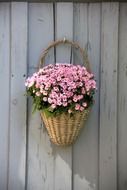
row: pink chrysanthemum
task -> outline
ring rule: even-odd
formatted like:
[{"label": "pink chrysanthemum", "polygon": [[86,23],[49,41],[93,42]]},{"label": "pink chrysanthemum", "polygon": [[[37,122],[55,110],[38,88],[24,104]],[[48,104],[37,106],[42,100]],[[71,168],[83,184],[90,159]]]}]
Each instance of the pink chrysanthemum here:
[{"label": "pink chrysanthemum", "polygon": [[37,103],[39,102],[39,109],[43,109],[43,107],[48,106],[52,107],[54,109],[58,109],[61,107],[65,108],[64,109],[68,108],[68,112],[76,110],[78,111],[82,111],[88,107],[93,100],[93,95],[96,89],[96,82],[95,82],[93,74],[87,71],[87,70],[84,66],[68,64],[68,63],[61,64],[57,63],[56,65],[51,64],[41,69],[26,80],[25,85],[30,95],[33,96],[35,102],[36,96],[40,98]]}]

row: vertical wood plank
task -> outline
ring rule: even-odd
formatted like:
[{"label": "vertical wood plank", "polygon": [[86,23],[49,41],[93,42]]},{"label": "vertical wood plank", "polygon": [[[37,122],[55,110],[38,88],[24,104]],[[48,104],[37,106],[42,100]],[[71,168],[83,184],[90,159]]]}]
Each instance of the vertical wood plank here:
[{"label": "vertical wood plank", "polygon": [[[56,6],[56,21],[55,38],[58,39],[64,39],[64,38],[72,40],[73,38],[73,4],[71,3],[57,3]],[[62,45],[64,46],[58,46],[58,48],[56,48],[56,62],[57,62],[64,63],[62,62],[70,63],[71,49],[68,45],[66,46]]]},{"label": "vertical wood plank", "polygon": [[26,75],[27,67],[27,3],[16,3],[16,2],[11,4],[11,85],[10,118],[10,141],[9,168],[9,180],[8,189],[11,190],[24,190],[25,188],[25,170],[26,150],[26,98],[24,95],[25,91],[25,87],[24,84]]},{"label": "vertical wood plank", "polygon": [[123,190],[127,189],[127,145],[127,120],[126,122],[127,114],[127,3],[121,3],[120,6],[120,16],[119,35],[119,63],[118,88],[119,86],[118,91],[118,174],[119,180],[118,182],[119,186],[119,190]]},{"label": "vertical wood plank", "polygon": [[[87,174],[89,180],[90,177],[90,181],[92,188],[97,190],[99,189],[98,185],[99,175],[98,177],[99,171],[99,145],[98,147],[99,141],[99,124],[100,110],[99,106],[100,90],[100,43],[101,25],[100,20],[101,22],[101,5],[100,3],[94,4],[89,4],[88,11],[88,33],[89,31],[88,38],[88,54],[91,66],[92,72],[94,73],[97,84],[97,89],[98,89],[95,96],[95,103],[93,106],[93,108],[88,121],[88,127],[89,131],[87,135],[88,139],[86,140],[88,140],[86,144],[88,145],[86,151],[87,149],[86,154],[88,155],[87,160],[86,164],[90,166],[91,167],[90,172],[89,174],[87,171],[88,175]],[[89,171],[89,168],[86,170]]]},{"label": "vertical wood plank", "polygon": [[[41,189],[46,190],[50,190],[50,189],[54,190],[54,153],[52,145],[50,142],[46,129],[42,126],[39,112],[32,114],[32,104],[29,100],[28,115],[29,134],[28,153],[28,174],[27,189],[30,190],[39,190]],[[28,55],[29,69],[29,75],[33,74],[36,70],[41,52],[45,49],[50,42],[53,41],[53,7],[52,3],[30,3],[29,6],[29,45],[28,43],[29,49]],[[51,51],[51,52],[46,60],[46,63],[52,62],[50,61],[54,62],[54,56],[52,55],[53,51]]]},{"label": "vertical wood plank", "polygon": [[[98,129],[99,121],[98,123],[99,113],[99,78],[100,56],[100,5],[99,3],[97,4],[83,4],[75,5],[74,20],[74,39],[80,43],[84,49],[87,45],[88,50],[89,58],[91,65],[91,67],[97,81],[98,92],[96,94],[95,100],[95,104],[93,107],[92,111],[88,120],[76,144],[74,145],[73,154],[74,161],[73,162],[73,181],[74,185],[73,185],[75,190],[78,189],[82,190],[87,189],[93,190],[94,189],[98,190]],[[76,55],[76,61],[80,61]]]},{"label": "vertical wood plank", "polygon": [[0,139],[0,189],[5,190],[7,189],[7,183],[8,165],[8,143],[9,123],[9,96],[10,92],[9,88],[10,80],[10,34],[9,36],[10,30],[10,4],[8,3],[1,3],[0,6],[0,51],[0,84],[2,91],[1,90],[0,103],[0,132],[1,130]]},{"label": "vertical wood plank", "polygon": [[[55,171],[54,175],[56,176],[54,178],[55,188],[53,189],[58,190],[72,190],[72,148],[70,147],[65,148],[57,147],[57,146],[54,148],[55,152]],[[56,21],[55,38],[58,39],[62,39],[65,37],[68,39],[72,40],[73,36],[73,3],[57,3],[56,6]],[[58,46],[60,47],[56,48],[56,62],[59,62],[64,63],[62,62],[70,63],[71,51],[71,47],[65,46]]]},{"label": "vertical wood plank", "polygon": [[118,51],[118,22],[119,4],[117,3],[102,3],[102,24],[101,47],[101,79],[100,102],[100,182],[99,180],[100,186],[100,190],[105,190],[109,189],[116,190],[117,188],[117,73]]},{"label": "vertical wood plank", "polygon": [[[88,30],[87,26],[88,20],[88,13],[87,9],[88,5],[86,4],[79,3],[81,4],[79,4],[75,3],[74,6],[74,33],[73,35],[74,41],[77,41],[83,49],[87,48],[88,36]],[[73,58],[74,56],[74,62],[78,64],[82,64],[82,59],[81,55],[78,51],[74,49],[74,53]]]},{"label": "vertical wood plank", "polygon": [[[40,56],[43,51],[53,40],[53,5],[48,3],[30,3],[29,6],[29,38],[30,40],[28,45],[30,50],[29,50],[31,54],[29,59],[30,61],[29,68],[35,70],[38,66]],[[46,58],[46,64],[53,62],[54,57],[53,56],[53,51],[50,51]]]}]

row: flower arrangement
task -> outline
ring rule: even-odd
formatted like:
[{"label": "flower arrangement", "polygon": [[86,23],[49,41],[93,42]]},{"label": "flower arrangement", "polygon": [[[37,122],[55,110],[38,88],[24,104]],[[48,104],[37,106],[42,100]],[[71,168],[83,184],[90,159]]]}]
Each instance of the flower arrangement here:
[{"label": "flower arrangement", "polygon": [[40,65],[41,67],[44,63],[45,58],[51,48],[60,45],[66,45],[64,44],[70,45],[75,48],[80,52],[83,59],[83,63],[87,66],[75,65],[67,63],[61,63],[51,64],[42,68],[41,68],[30,77],[27,78],[25,83],[27,95],[32,97],[33,101],[33,111],[40,110],[40,114],[52,142],[55,144],[63,146],[70,145],[75,141],[78,136],[80,131],[84,125],[84,123],[87,119],[90,111],[90,108],[94,101],[94,94],[96,90],[96,82],[93,75],[90,70],[90,64],[88,59],[87,52],[83,49],[75,42],[69,40],[63,39],[65,40],[57,40],[51,43],[43,52],[40,58]]},{"label": "flower arrangement", "polygon": [[86,68],[84,66],[78,65],[74,65],[66,63],[56,63],[55,65],[51,64],[42,68],[40,68],[38,72],[34,73],[31,77],[28,77],[25,83],[27,92],[27,96],[28,95],[32,96],[33,100],[34,110],[39,110],[44,111],[47,115],[51,116],[52,115],[57,115],[62,113],[66,113],[70,114],[70,116],[77,112],[82,112],[87,109],[93,104],[94,100],[94,95],[96,88],[96,83],[94,79],[94,75],[92,73],[88,72]]}]

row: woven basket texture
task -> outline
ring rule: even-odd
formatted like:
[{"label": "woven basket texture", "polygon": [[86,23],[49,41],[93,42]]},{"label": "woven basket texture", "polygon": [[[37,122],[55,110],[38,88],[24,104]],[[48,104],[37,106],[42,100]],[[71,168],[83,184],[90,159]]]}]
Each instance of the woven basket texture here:
[{"label": "woven basket texture", "polygon": [[77,138],[79,134],[81,129],[84,125],[84,122],[87,120],[89,113],[90,110],[88,109],[82,112],[77,112],[72,116],[69,115],[71,114],[63,113],[56,116],[48,116],[44,113],[46,112],[41,112],[41,116],[46,128],[50,138],[53,143],[57,145],[66,146],[73,144]]}]

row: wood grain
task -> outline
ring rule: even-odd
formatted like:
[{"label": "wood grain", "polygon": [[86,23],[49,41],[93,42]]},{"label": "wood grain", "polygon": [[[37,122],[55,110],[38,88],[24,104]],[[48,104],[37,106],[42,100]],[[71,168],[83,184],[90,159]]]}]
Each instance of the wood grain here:
[{"label": "wood grain", "polygon": [[9,178],[8,189],[11,190],[24,190],[25,188],[25,175],[26,167],[25,169],[26,153],[26,98],[24,95],[25,91],[25,87],[24,84],[26,76],[27,68],[27,3],[17,3],[15,2],[11,4],[11,61],[11,82],[10,86],[11,90],[10,99],[10,140],[9,144],[10,148],[9,161]]},{"label": "wood grain", "polygon": [[0,189],[5,190],[7,189],[8,171],[8,152],[9,130],[9,110],[10,86],[9,88],[10,82],[10,34],[9,36],[10,30],[10,7],[8,3],[1,3],[0,8],[0,53],[0,84],[1,88],[0,103],[0,132],[1,130],[0,139]]},{"label": "wood grain", "polygon": [[127,120],[126,122],[127,114],[127,4],[123,3],[121,4],[120,5],[120,15],[119,34],[119,63],[118,82],[118,178],[118,187],[120,190],[124,190],[127,189],[127,167],[126,169],[127,161],[127,140],[126,136],[127,132]]},{"label": "wood grain", "polygon": [[102,23],[101,46],[101,76],[100,80],[101,84],[100,91],[100,181],[99,179],[100,190],[105,190],[109,189],[116,190],[117,188],[117,75],[118,53],[118,22],[119,8],[119,4],[117,3],[103,3],[102,6]]},{"label": "wood grain", "polygon": [[[0,107],[0,190],[60,190],[117,190],[115,189],[123,190],[127,189],[127,142],[126,137],[127,129],[126,124],[127,102],[127,45],[127,3],[120,3],[115,2],[97,3],[70,3],[61,2],[55,3],[39,3],[44,1],[29,0],[29,6],[26,2],[0,3],[0,84],[1,88]],[[40,56],[43,50],[55,39],[63,39],[64,37],[77,42],[83,47],[88,49],[89,58],[92,70],[94,72],[98,88],[95,99],[95,103],[85,127],[82,131],[76,143],[72,147],[64,148],[58,147],[52,144],[41,121],[39,113],[32,114],[32,103],[30,97],[27,105],[26,97],[24,96],[25,90],[24,82],[26,77],[28,67],[28,76],[37,70]],[[74,62],[78,64],[82,62],[80,55],[77,51],[72,52],[70,47],[59,46],[56,50],[52,49],[47,56],[45,62],[47,64],[54,63],[54,56],[57,62]]]}]

